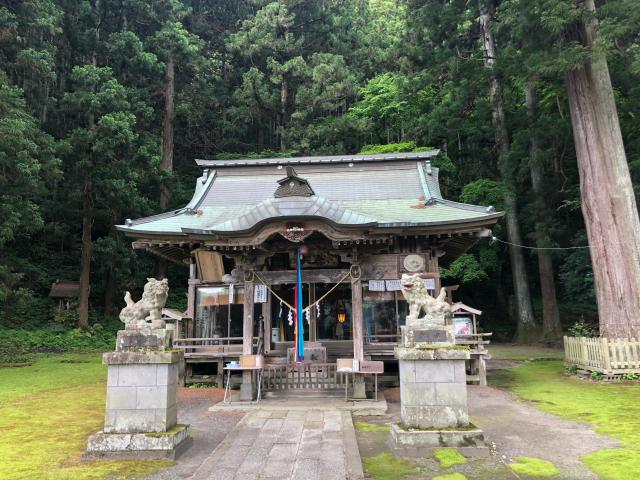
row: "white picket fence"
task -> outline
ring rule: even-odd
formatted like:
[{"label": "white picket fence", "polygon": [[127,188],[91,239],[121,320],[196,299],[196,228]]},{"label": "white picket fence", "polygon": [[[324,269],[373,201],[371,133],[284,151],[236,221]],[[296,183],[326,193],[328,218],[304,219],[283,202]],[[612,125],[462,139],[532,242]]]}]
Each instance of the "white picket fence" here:
[{"label": "white picket fence", "polygon": [[623,339],[591,338],[585,337],[570,337],[564,336],[565,363],[575,365],[580,368],[592,371],[598,371],[608,375],[631,373],[640,373],[640,339]]}]

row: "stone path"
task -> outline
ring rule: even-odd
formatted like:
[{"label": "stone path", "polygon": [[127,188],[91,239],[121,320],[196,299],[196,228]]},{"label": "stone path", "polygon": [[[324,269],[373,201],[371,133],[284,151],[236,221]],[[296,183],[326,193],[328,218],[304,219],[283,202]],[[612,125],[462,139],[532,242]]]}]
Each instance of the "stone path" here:
[{"label": "stone path", "polygon": [[192,476],[194,480],[255,480],[259,479],[350,480],[364,479],[361,462],[350,412],[331,407],[314,409],[306,408],[284,410],[262,407],[247,414],[217,447]]}]

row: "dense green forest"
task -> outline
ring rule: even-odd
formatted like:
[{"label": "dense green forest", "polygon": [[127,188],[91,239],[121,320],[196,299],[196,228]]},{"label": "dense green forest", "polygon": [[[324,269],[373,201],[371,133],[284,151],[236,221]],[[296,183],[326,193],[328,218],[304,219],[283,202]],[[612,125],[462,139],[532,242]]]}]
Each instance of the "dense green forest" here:
[{"label": "dense green forest", "polygon": [[[640,10],[634,0],[597,1],[597,40],[581,34],[595,24],[593,11],[572,0],[137,0],[0,0],[0,324],[6,327],[83,326],[104,323],[121,308],[123,290],[140,291],[146,277],[166,268],[149,255],[131,250],[129,241],[115,231],[114,224],[186,204],[198,173],[193,158],[398,151],[437,147],[445,198],[492,206],[510,213],[494,232],[497,239],[550,250],[525,249],[485,240],[443,272],[449,284],[461,283],[460,298],[485,311],[484,325],[502,339],[557,341],[561,330],[578,320],[597,321],[597,311],[590,255],[586,247],[588,238],[581,208],[580,181],[570,105],[578,82],[571,72],[606,55],[631,177],[637,181],[640,167]],[[53,315],[48,290],[55,279],[81,280],[81,288],[90,288],[89,301],[67,315]],[[171,305],[185,308],[186,270],[171,266],[167,271],[172,289]]]}]

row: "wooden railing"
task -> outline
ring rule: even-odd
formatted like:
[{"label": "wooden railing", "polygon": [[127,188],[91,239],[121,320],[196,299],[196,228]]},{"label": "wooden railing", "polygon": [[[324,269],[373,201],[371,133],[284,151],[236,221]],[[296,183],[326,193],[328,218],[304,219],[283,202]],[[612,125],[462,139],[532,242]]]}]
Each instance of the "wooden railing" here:
[{"label": "wooden railing", "polygon": [[[217,357],[238,356],[242,354],[243,343],[243,337],[220,337],[212,338],[182,338],[173,340],[173,347],[179,349],[183,349],[185,353],[185,358],[202,357]],[[253,347],[257,346],[258,337],[253,337]]]},{"label": "wooden railing", "polygon": [[564,336],[565,362],[586,370],[597,371],[610,375],[630,373],[640,373],[640,340],[634,338],[628,339],[610,339],[604,338],[570,337]]},{"label": "wooden railing", "polygon": [[347,379],[345,374],[337,371],[337,365],[334,363],[313,363],[303,364],[265,365],[262,377],[262,388],[266,390],[303,389],[327,390],[332,389],[344,388]]},{"label": "wooden railing", "polygon": [[400,340],[400,334],[373,334],[371,335],[365,335],[364,338],[365,343],[398,343]]},{"label": "wooden railing", "polygon": [[456,335],[456,345],[467,345],[473,349],[478,350],[485,350],[485,345],[490,345],[490,339],[488,338],[492,336],[492,332],[488,332],[484,333],[480,333],[461,335]]}]

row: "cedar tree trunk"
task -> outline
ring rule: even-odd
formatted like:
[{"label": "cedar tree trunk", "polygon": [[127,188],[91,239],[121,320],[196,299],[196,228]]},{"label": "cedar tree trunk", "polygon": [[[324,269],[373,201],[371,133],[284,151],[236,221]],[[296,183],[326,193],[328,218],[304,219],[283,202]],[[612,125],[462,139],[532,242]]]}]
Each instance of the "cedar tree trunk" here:
[{"label": "cedar tree trunk", "polygon": [[[591,57],[580,66],[566,72],[566,81],[580,180],[582,210],[590,246],[601,335],[610,338],[640,337],[640,221],[624,147],[606,57],[596,50]],[[575,40],[590,49],[596,41],[598,28],[594,0],[586,0],[575,7],[584,10],[585,16],[568,35],[571,40]]]},{"label": "cedar tree trunk", "polygon": [[[166,61],[164,98],[165,102],[164,108],[161,168],[169,173],[173,170],[174,140],[175,92],[175,63],[173,58],[169,57]],[[161,186],[160,199],[160,207],[163,212],[167,210],[169,206],[171,197],[168,186],[163,182]],[[156,276],[160,279],[165,278],[167,273],[167,261],[161,257],[156,260]]]},{"label": "cedar tree trunk", "polygon": [[[174,99],[175,93],[175,64],[173,58],[169,58],[166,63],[164,98],[165,102],[163,124],[162,151],[162,157],[161,168],[170,173],[173,169],[174,131],[174,124],[173,126],[175,111]],[[167,209],[170,202],[170,193],[166,185],[163,184],[161,188],[160,206],[162,207],[163,211]]]},{"label": "cedar tree trunk", "polygon": [[[537,102],[536,86],[534,82],[529,82],[525,90],[527,109],[529,120],[530,152],[530,173],[538,217],[536,224],[536,245],[540,248],[547,246],[547,241],[550,236],[545,219],[549,211],[544,192],[544,169],[541,161],[538,157],[539,153],[539,148],[535,125]],[[544,343],[555,345],[561,343],[562,333],[555,284],[553,262],[551,255],[548,250],[537,250],[543,313],[542,334]]]},{"label": "cedar tree trunk", "polygon": [[[510,147],[508,134],[506,126],[504,104],[501,93],[501,85],[494,71],[496,52],[495,44],[491,29],[493,6],[491,0],[479,0],[480,19],[483,41],[485,67],[491,72],[489,93],[493,104],[493,121],[495,129],[495,142],[500,154],[499,167],[503,182],[509,187],[510,192],[505,195],[504,200],[506,215],[507,233],[509,242],[521,245],[522,241],[518,220],[517,203],[513,189],[514,185],[513,176],[507,158]],[[535,320],[531,303],[528,277],[521,248],[509,244],[509,254],[516,300],[517,316],[517,328],[515,341],[519,343],[531,343],[538,339],[538,326]]]},{"label": "cedar tree trunk", "polygon": [[107,267],[107,275],[104,296],[104,314],[107,316],[111,316],[114,312],[114,308],[115,292],[116,288],[114,271],[112,266]]},{"label": "cedar tree trunk", "polygon": [[[78,327],[81,329],[87,329],[89,325],[88,321],[91,272],[92,240],[93,213],[93,187],[91,177],[89,173],[85,173],[82,192],[83,206],[83,216],[82,227],[80,277],[79,282]],[[96,0],[93,4],[93,8],[97,15],[96,28],[95,26],[96,38],[100,39],[100,26],[101,22],[100,9],[100,0]],[[95,122],[94,113],[88,114],[88,125],[90,130],[93,131],[95,127]],[[97,51],[94,49],[91,56],[91,63],[93,67],[97,67]]]},{"label": "cedar tree trunk", "polygon": [[281,87],[280,117],[280,149],[282,152],[286,151],[285,127],[286,111],[288,99],[289,91],[288,85],[288,81],[285,73],[283,73]]},{"label": "cedar tree trunk", "polygon": [[82,234],[82,244],[81,257],[79,287],[79,298],[78,315],[79,313],[78,327],[82,329],[88,328],[89,299],[92,249],[92,240],[91,236],[92,232],[93,216],[92,184],[90,177],[87,176],[84,181],[83,190],[83,211]]}]

